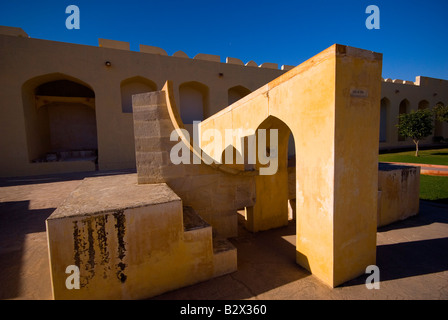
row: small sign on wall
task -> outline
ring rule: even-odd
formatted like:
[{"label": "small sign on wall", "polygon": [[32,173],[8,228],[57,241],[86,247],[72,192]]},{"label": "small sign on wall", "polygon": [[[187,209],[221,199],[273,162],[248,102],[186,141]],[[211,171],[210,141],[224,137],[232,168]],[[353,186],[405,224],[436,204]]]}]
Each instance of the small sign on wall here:
[{"label": "small sign on wall", "polygon": [[368,97],[368,91],[363,89],[353,88],[351,88],[350,91],[350,96],[353,97]]}]

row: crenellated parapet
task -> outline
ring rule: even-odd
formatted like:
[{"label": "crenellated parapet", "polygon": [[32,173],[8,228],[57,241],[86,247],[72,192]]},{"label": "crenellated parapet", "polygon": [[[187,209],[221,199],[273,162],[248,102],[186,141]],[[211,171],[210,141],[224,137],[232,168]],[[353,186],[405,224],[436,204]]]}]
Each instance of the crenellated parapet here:
[{"label": "crenellated parapet", "polygon": [[412,82],[412,81],[397,79],[385,78],[387,79],[382,78],[383,83],[384,82],[397,84],[414,85],[419,85],[418,81]]},{"label": "crenellated parapet", "polygon": [[[261,64],[257,64],[255,61],[251,60],[245,63],[240,59],[231,57],[226,57],[225,62],[227,64],[232,64],[244,66],[249,67],[254,67],[272,69],[279,69],[279,65],[277,63],[265,62]],[[190,58],[185,52],[181,51],[177,51],[171,55],[173,57],[207,61],[221,63],[221,57],[217,55],[201,53],[196,54],[193,58]],[[130,43],[128,42],[113,40],[99,38],[99,47],[110,48],[115,49],[126,50],[130,51]],[[144,53],[155,54],[165,56],[169,56],[167,52],[163,49],[158,47],[140,44],[139,47],[140,52]],[[296,66],[286,65],[281,65],[280,70],[288,71],[292,69]]]}]

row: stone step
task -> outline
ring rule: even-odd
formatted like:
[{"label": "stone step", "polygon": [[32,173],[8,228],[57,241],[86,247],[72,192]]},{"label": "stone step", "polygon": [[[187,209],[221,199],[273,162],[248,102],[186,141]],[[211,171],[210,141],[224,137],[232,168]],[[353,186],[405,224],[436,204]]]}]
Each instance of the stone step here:
[{"label": "stone step", "polygon": [[213,238],[213,248],[214,270],[214,277],[223,275],[237,271],[237,250],[229,240],[222,238]]},{"label": "stone step", "polygon": [[185,239],[187,242],[196,241],[203,241],[207,239],[211,239],[207,241],[212,241],[213,249],[213,266],[214,264],[213,276],[219,276],[237,271],[237,250],[230,241],[224,238],[212,237],[211,229],[208,233],[205,229],[211,227],[191,206],[183,206],[183,219]]},{"label": "stone step", "polygon": [[192,207],[188,206],[183,206],[183,216],[184,232],[205,228],[210,226],[207,222],[200,217]]},{"label": "stone step", "polygon": [[233,245],[228,239],[222,238],[214,238],[213,241],[213,252],[215,255],[224,252],[234,250],[236,249]]},{"label": "stone step", "polygon": [[[183,216],[184,232],[187,232],[205,228],[211,227],[193,208],[189,206],[183,206]],[[217,237],[213,237],[213,254],[216,255],[228,251],[237,250],[233,245],[228,239],[224,238]]]}]

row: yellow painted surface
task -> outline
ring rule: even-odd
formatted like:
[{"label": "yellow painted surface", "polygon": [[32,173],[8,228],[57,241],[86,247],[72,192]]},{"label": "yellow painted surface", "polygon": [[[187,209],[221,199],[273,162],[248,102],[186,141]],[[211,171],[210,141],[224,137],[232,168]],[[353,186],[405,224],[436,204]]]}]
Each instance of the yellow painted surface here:
[{"label": "yellow painted surface", "polygon": [[[379,111],[377,107],[380,103],[382,62],[380,54],[366,52],[351,52],[356,49],[348,47],[345,53],[338,56],[336,74],[336,113],[335,156],[335,215],[334,230],[335,248],[334,252],[335,266],[333,284],[338,285],[358,275],[364,274],[366,266],[375,264],[376,258],[376,244],[378,173],[378,135]],[[364,92],[359,96],[358,91]]]},{"label": "yellow painted surface", "polygon": [[419,213],[420,173],[420,167],[412,167],[387,165],[388,169],[384,170],[380,169],[378,177],[378,187],[381,194],[378,205],[379,205],[378,216],[378,227],[386,225],[409,217]]},{"label": "yellow painted surface", "polygon": [[[258,161],[258,155],[257,158],[257,163],[255,168],[261,172],[262,167],[266,168],[272,166],[277,168],[276,174],[261,175],[255,176],[256,192],[256,202],[254,206],[246,209],[246,228],[254,232],[284,226],[288,224],[288,182],[287,159],[287,150],[290,131],[286,124],[276,117],[270,116],[256,129],[264,129],[268,131],[272,129],[278,130],[278,147],[272,151],[277,153],[278,159],[276,164],[261,165]],[[267,148],[271,149],[269,133],[266,138]],[[257,142],[259,137],[257,133]],[[259,147],[257,145],[257,154]]]},{"label": "yellow painted surface", "polygon": [[[147,298],[171,290],[211,278],[215,275],[215,269],[221,273],[230,270],[230,266],[215,266],[212,239],[212,231],[210,226],[184,231],[181,200],[164,184],[135,186],[130,182],[136,180],[135,174],[126,176],[117,176],[104,180],[110,183],[102,186],[94,185],[94,180],[84,182],[47,221],[47,227],[53,294],[55,299],[136,299]],[[123,208],[112,202],[101,211],[88,213],[88,198],[95,202],[95,196],[114,199],[117,193],[134,194],[134,206]],[[68,265],[77,265],[80,269],[80,289],[67,289],[65,281],[71,275],[64,272]],[[98,189],[98,193],[91,196],[89,190],[94,187]],[[215,263],[226,263],[225,258]],[[148,195],[151,191],[157,194]],[[127,198],[126,203],[132,202]]]},{"label": "yellow painted surface", "polygon": [[[295,138],[296,160],[297,262],[329,285],[336,286],[365,272],[365,266],[375,263],[376,241],[378,124],[381,81],[381,54],[339,45],[334,45],[203,122],[201,128],[211,127],[221,130],[228,125],[228,113],[232,113],[232,128],[257,129],[266,118],[274,116],[287,125]],[[256,178],[257,197],[255,206],[246,210],[249,227],[256,231],[258,223],[264,228],[279,226],[281,217],[261,210],[257,213],[254,209],[258,204],[261,208],[278,207],[276,194],[288,194],[287,170],[282,184],[269,183],[269,179],[275,179],[283,175],[281,169],[277,176]],[[279,150],[287,150],[287,141],[280,139]],[[285,214],[287,218],[287,202],[285,202]]]}]

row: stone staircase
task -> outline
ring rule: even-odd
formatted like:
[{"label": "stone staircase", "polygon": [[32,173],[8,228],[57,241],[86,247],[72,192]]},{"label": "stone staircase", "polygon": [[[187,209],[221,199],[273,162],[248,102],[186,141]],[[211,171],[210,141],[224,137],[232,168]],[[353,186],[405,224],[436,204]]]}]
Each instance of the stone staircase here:
[{"label": "stone staircase", "polygon": [[[212,236],[213,258],[213,267],[214,265],[213,276],[215,277],[236,271],[237,269],[237,250],[229,240],[225,238],[217,237]],[[207,236],[202,237],[201,241],[209,241],[208,230],[212,231],[212,227],[204,220],[196,212],[191,206],[183,206],[184,239],[188,241],[195,238],[201,238],[200,234],[207,230]],[[194,232],[198,235],[193,236]]]},{"label": "stone staircase", "polygon": [[[136,174],[129,174],[104,177],[86,178],[80,185],[47,220],[47,232],[53,293],[54,299],[136,299],[149,298],[156,295],[235,271],[237,267],[237,258],[236,249],[227,239],[213,238],[212,227],[196,213],[192,207],[182,206],[182,201],[165,183],[136,185]],[[76,266],[79,270],[79,288],[68,289],[67,280],[74,280],[66,271],[68,266]]]}]

